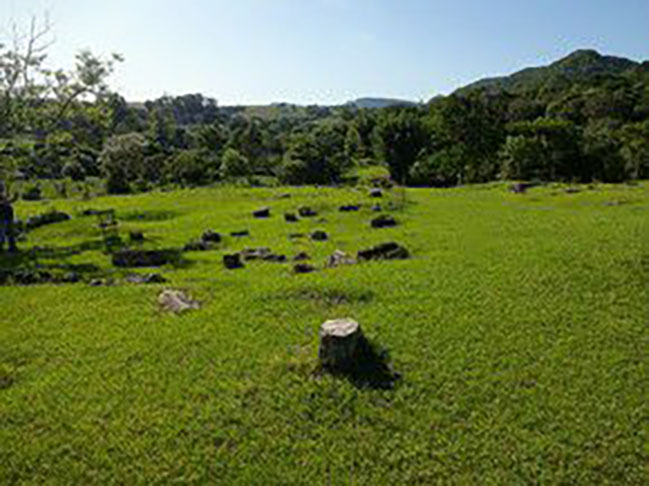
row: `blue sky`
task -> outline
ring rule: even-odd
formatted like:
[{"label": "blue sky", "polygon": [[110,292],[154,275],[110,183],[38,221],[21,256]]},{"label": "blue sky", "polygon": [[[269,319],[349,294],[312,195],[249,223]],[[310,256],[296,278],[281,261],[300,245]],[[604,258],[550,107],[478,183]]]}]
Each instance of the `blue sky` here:
[{"label": "blue sky", "polygon": [[304,104],[338,104],[364,95],[426,100],[483,77],[509,73],[524,67],[552,62],[578,48],[593,48],[605,53],[640,60],[649,59],[649,0],[248,0],[0,0],[0,25],[6,35],[11,20],[26,25],[30,15],[49,11],[57,40],[50,50],[49,62],[53,66],[72,66],[75,52],[86,47],[97,53],[120,52],[125,58],[111,84],[130,101],[152,99],[165,93],[174,95],[199,92],[217,99],[220,104],[259,104],[282,101]]}]

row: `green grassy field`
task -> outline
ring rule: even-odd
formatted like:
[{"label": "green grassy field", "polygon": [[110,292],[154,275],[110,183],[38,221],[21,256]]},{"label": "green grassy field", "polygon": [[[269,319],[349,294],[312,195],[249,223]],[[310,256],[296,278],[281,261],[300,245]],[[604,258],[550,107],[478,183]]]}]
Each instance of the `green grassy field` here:
[{"label": "green grassy field", "polygon": [[[210,228],[223,233],[248,228],[252,236],[238,240],[228,236],[218,251],[185,254],[184,265],[161,269],[169,284],[90,287],[86,284],[0,287],[0,484],[434,484],[649,484],[649,184],[637,186],[595,186],[570,195],[558,185],[532,189],[525,195],[510,194],[502,184],[445,190],[410,190],[387,195],[398,207],[391,212],[401,224],[394,229],[370,229],[370,200],[361,189],[203,189],[76,201],[18,203],[16,210],[21,218],[53,208],[70,212],[74,219],[32,231],[22,248],[52,246],[61,251],[37,262],[43,266],[78,269],[121,277],[95,243],[101,239],[95,218],[77,216],[85,208],[116,208],[122,234],[138,228],[147,236],[146,247],[178,247]],[[401,379],[392,390],[364,388],[342,377],[316,375],[318,328],[327,319],[348,316],[358,320],[370,341],[387,352]],[[306,250],[321,271],[305,275],[293,275],[290,264],[251,262],[243,269],[228,272],[221,264],[223,253],[263,245],[290,257]],[[405,245],[413,255],[410,260],[368,263],[322,270],[324,259],[336,249],[353,252],[390,239]],[[203,308],[180,315],[163,314],[156,305],[157,292],[168,287],[185,289],[202,302]],[[282,212],[307,203],[327,221],[305,220],[293,225],[284,222]],[[288,234],[319,228],[329,232],[328,242],[289,239]],[[260,206],[271,206],[273,218],[255,221],[249,213]],[[364,203],[359,213],[338,213],[340,203]]]}]

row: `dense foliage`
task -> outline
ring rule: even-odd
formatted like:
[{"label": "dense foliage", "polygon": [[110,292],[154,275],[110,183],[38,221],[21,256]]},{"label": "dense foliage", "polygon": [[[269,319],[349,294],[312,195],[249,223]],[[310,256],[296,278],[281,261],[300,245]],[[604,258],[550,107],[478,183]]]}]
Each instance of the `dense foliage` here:
[{"label": "dense foliage", "polygon": [[[553,181],[621,181],[649,177],[649,63],[640,64],[587,51],[579,51],[548,67],[524,70],[509,77],[482,81],[446,97],[438,97],[423,105],[401,105],[368,110],[352,105],[327,107],[280,104],[258,107],[218,107],[216,101],[198,94],[162,98],[140,104],[130,103],[106,88],[105,79],[112,70],[112,62],[106,63],[86,52],[79,56],[76,72],[54,75],[63,85],[58,97],[44,99],[35,87],[32,99],[5,103],[0,146],[5,177],[42,178],[83,180],[87,176],[104,176],[110,193],[122,193],[165,184],[196,186],[223,180],[253,184],[336,184],[350,180],[349,173],[366,166],[385,166],[396,183],[420,186],[448,186],[502,179]],[[20,106],[20,115],[8,116],[9,110]],[[10,93],[6,79],[0,91]]]}]

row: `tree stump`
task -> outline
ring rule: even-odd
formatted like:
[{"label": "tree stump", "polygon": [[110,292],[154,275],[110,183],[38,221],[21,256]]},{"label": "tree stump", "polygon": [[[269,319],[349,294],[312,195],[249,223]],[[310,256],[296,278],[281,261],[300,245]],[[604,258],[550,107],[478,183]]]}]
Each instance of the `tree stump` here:
[{"label": "tree stump", "polygon": [[319,334],[320,338],[320,344],[318,353],[321,365],[325,368],[335,371],[344,371],[349,369],[353,366],[356,356],[358,346],[362,338],[362,332],[359,324],[355,321],[349,318],[339,319],[326,321],[321,326]]}]

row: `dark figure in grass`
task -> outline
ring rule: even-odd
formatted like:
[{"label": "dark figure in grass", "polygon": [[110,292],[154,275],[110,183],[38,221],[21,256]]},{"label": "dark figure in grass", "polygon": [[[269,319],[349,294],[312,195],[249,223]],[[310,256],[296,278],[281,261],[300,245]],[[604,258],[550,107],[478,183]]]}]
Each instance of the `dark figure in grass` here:
[{"label": "dark figure in grass", "polygon": [[9,252],[13,253],[17,251],[15,240],[14,221],[14,211],[12,205],[13,201],[7,197],[5,193],[0,193],[0,252],[4,251],[4,245],[6,240],[8,240],[8,248]]}]

